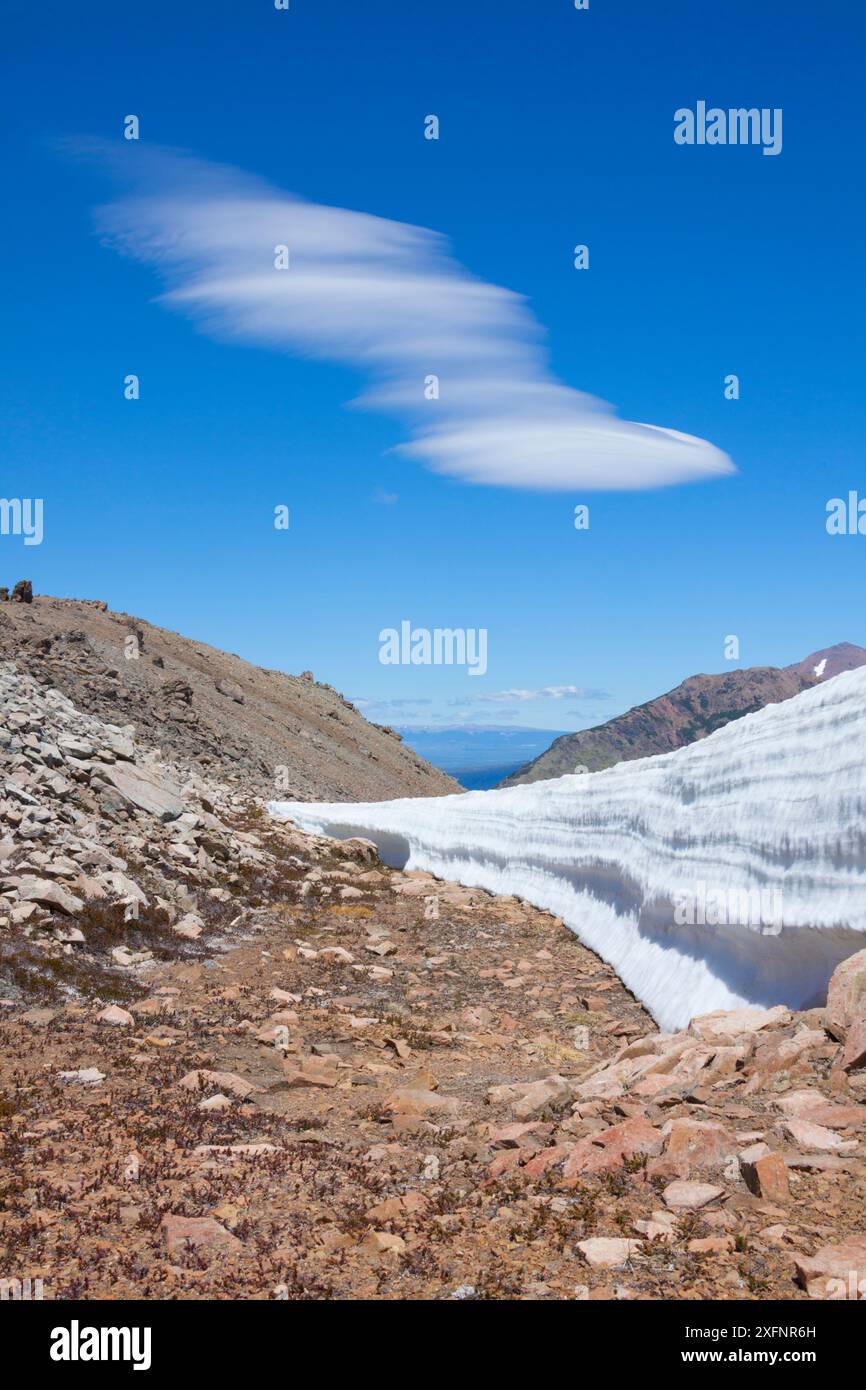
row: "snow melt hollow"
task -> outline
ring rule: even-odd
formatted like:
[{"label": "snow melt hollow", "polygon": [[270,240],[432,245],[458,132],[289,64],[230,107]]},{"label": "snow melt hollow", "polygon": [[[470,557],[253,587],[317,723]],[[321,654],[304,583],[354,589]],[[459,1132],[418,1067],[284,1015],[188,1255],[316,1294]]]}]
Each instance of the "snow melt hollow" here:
[{"label": "snow melt hollow", "polygon": [[866,666],[838,676],[785,702],[738,719],[704,740],[669,754],[628,762],[594,774],[572,775],[508,789],[366,804],[272,802],[269,811],[309,831],[339,838],[362,835],[376,842],[384,861],[399,868],[426,870],[443,879],[516,896],[559,915],[584,943],[603,957],[666,1029],[680,1028],[695,1014],[752,1004],[809,1007],[823,1001],[828,979],[838,962],[866,943]]}]

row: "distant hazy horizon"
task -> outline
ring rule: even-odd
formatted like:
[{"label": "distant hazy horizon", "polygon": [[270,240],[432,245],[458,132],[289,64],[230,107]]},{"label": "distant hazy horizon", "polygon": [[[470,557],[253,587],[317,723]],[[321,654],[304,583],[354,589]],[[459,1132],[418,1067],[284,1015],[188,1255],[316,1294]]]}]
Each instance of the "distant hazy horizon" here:
[{"label": "distant hazy horizon", "polygon": [[469,790],[489,789],[547,749],[552,741],[568,730],[550,730],[525,727],[493,726],[452,726],[443,728],[400,725],[393,725],[406,744],[422,757],[454,778]]}]

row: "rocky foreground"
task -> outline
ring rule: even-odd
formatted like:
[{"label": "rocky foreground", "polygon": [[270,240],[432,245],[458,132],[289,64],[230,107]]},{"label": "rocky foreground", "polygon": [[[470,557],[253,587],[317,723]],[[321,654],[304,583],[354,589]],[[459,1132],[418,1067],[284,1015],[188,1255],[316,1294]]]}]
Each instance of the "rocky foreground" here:
[{"label": "rocky foreground", "polygon": [[653,1299],[847,1298],[866,1291],[866,951],[847,960],[836,973],[825,1010],[748,1009],[696,1018],[680,1033],[664,1035],[611,971],[554,918],[521,902],[383,868],[369,842],[324,840],[267,819],[255,801],[137,743],[133,731],[105,723],[8,665],[0,673],[0,865],[0,1161],[0,1276],[43,1279],[46,1298],[588,1298]]}]

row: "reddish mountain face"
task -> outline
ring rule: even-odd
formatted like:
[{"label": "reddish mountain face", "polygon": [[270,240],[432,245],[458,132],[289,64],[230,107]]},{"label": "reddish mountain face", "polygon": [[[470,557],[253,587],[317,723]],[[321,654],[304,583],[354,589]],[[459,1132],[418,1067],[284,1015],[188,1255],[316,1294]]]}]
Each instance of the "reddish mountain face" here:
[{"label": "reddish mountain face", "polygon": [[820,680],[829,679],[845,671],[855,669],[866,664],[866,651],[861,647],[845,642],[810,654],[801,662],[787,669],[806,675],[813,675]]},{"label": "reddish mountain face", "polygon": [[732,720],[787,699],[824,680],[866,664],[866,650],[847,642],[817,652],[786,668],[765,667],[740,669],[716,675],[694,675],[670,692],[633,709],[598,727],[559,737],[542,755],[507,778],[501,785],[510,786],[558,777],[578,770],[597,771],[623,761],[670,752],[711,734]]}]

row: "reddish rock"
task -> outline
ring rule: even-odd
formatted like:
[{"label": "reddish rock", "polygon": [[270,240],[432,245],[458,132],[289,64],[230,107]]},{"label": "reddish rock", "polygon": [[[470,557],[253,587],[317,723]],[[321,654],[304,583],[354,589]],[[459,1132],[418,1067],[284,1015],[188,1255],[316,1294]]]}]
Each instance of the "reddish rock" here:
[{"label": "reddish rock", "polygon": [[724,1189],[708,1183],[681,1181],[674,1181],[667,1186],[662,1195],[664,1201],[669,1208],[676,1210],[696,1210],[708,1205],[724,1195]]},{"label": "reddish rock", "polygon": [[498,1152],[487,1169],[490,1179],[496,1179],[512,1169],[518,1167],[522,1159],[534,1151],[531,1149],[510,1148]]},{"label": "reddish rock", "polygon": [[733,1076],[754,1053],[753,1043],[749,1040],[732,1045],[718,1047],[712,1060],[700,1073],[700,1082],[708,1088],[725,1077]]},{"label": "reddish rock", "polygon": [[729,1038],[758,1031],[767,1028],[781,1026],[791,1021],[791,1013],[785,1006],[779,1005],[768,1009],[757,1006],[749,1006],[734,1010],[718,1011],[693,1018],[688,1029],[702,1039],[720,1037]]},{"label": "reddish rock", "polygon": [[657,1072],[652,1072],[642,1077],[632,1088],[632,1093],[645,1099],[652,1099],[660,1093],[670,1089],[675,1084],[669,1075]]},{"label": "reddish rock", "polygon": [[539,1139],[546,1139],[552,1134],[554,1127],[553,1123],[534,1123],[530,1122],[522,1123],[518,1122],[499,1127],[490,1133],[490,1144],[495,1148],[528,1147],[537,1146]]},{"label": "reddish rock", "polygon": [[461,1110],[460,1102],[453,1098],[441,1096],[430,1090],[408,1088],[395,1091],[385,1103],[385,1108],[394,1114],[409,1116],[422,1116],[429,1113],[456,1114]]},{"label": "reddish rock", "polygon": [[300,1065],[294,1065],[289,1062],[283,1064],[284,1083],[291,1088],[310,1087],[333,1088],[337,1083],[339,1078],[337,1073],[333,1070],[320,1064],[316,1065],[312,1060],[303,1060]]},{"label": "reddish rock", "polygon": [[835,970],[829,982],[825,1015],[825,1025],[829,1032],[840,1041],[844,1041],[852,1024],[859,1019],[866,1018],[866,950],[862,950],[844,960]]},{"label": "reddish rock", "polygon": [[786,1116],[803,1120],[835,1130],[859,1127],[866,1124],[866,1106],[853,1104],[841,1104],[830,1101],[821,1091],[813,1087],[794,1091],[780,1097],[774,1103]]},{"label": "reddish rock", "polygon": [[683,1178],[689,1177],[693,1169],[722,1167],[737,1151],[736,1143],[731,1134],[719,1123],[681,1118],[670,1121],[664,1156]]},{"label": "reddish rock", "polygon": [[797,1117],[834,1130],[854,1128],[866,1125],[866,1107],[859,1105],[845,1105],[828,1102],[799,1112]]},{"label": "reddish rock", "polygon": [[636,1240],[624,1238],[595,1237],[578,1242],[577,1247],[592,1267],[621,1268],[635,1255],[640,1253],[642,1242]]},{"label": "reddish rock", "polygon": [[376,1254],[386,1254],[390,1253],[403,1254],[406,1249],[406,1242],[399,1236],[385,1232],[375,1231],[368,1234],[362,1244],[362,1248]]},{"label": "reddish rock", "polygon": [[795,1262],[798,1279],[811,1298],[826,1299],[862,1299],[866,1291],[866,1235],[857,1235],[840,1244],[823,1246],[812,1256],[798,1256]]},{"label": "reddish rock", "polygon": [[766,1144],[759,1143],[743,1151],[739,1157],[740,1170],[746,1185],[753,1194],[770,1201],[785,1201],[790,1195],[787,1170],[783,1157],[778,1153],[771,1152]]},{"label": "reddish rock", "polygon": [[668,1244],[675,1241],[677,1233],[677,1215],[672,1211],[657,1210],[653,1211],[649,1219],[639,1219],[634,1224],[635,1230],[642,1234],[649,1243]]},{"label": "reddish rock", "polygon": [[572,1150],[563,1169],[563,1178],[572,1179],[587,1173],[607,1171],[620,1166],[624,1159],[630,1159],[639,1154],[654,1156],[662,1152],[662,1135],[643,1117],[638,1116],[624,1121],[578,1142]]},{"label": "reddish rock", "polygon": [[170,1256],[175,1257],[187,1249],[192,1248],[223,1252],[238,1251],[242,1249],[242,1243],[213,1217],[197,1217],[191,1218],[169,1214],[161,1220],[160,1228]]},{"label": "reddish rock", "polygon": [[825,1031],[803,1028],[792,1037],[766,1043],[758,1049],[748,1069],[749,1081],[742,1093],[747,1096],[755,1093],[773,1076],[780,1071],[790,1070],[813,1049],[826,1044],[827,1038]]},{"label": "reddish rock", "polygon": [[203,1100],[198,1103],[197,1109],[204,1112],[221,1112],[232,1108],[233,1101],[222,1093],[218,1093]]},{"label": "reddish rock", "polygon": [[843,1069],[849,1071],[858,1069],[866,1065],[866,1016],[855,1021],[849,1028],[840,1062]]},{"label": "reddish rock", "polygon": [[487,1099],[487,1105],[513,1105],[525,1092],[525,1084],[520,1081],[508,1081],[504,1086],[492,1086],[488,1088]]},{"label": "reddish rock", "polygon": [[365,1220],[376,1223],[382,1223],[402,1219],[423,1213],[429,1209],[429,1201],[423,1194],[416,1192],[411,1192],[387,1199],[365,1212]]},{"label": "reddish rock", "polygon": [[559,1106],[571,1100],[573,1095],[573,1084],[561,1076],[554,1075],[535,1082],[527,1088],[522,1088],[522,1095],[513,1105],[514,1114],[521,1120],[527,1120],[541,1113],[550,1106]]},{"label": "reddish rock", "polygon": [[734,1249],[734,1239],[730,1236],[722,1237],[709,1237],[693,1239],[688,1242],[687,1248],[690,1253],[701,1254],[726,1253]]},{"label": "reddish rock", "polygon": [[601,1099],[606,1100],[615,1099],[624,1094],[626,1082],[634,1072],[628,1061],[604,1066],[577,1085],[575,1095],[583,1100]]},{"label": "reddish rock", "polygon": [[786,1166],[790,1169],[811,1172],[845,1172],[851,1167],[851,1160],[834,1154],[794,1154],[786,1157]]},{"label": "reddish rock", "polygon": [[101,1024],[109,1026],[122,1027],[133,1025],[134,1021],[132,1014],[116,1005],[110,1005],[101,1011],[97,1017],[97,1021]]},{"label": "reddish rock", "polygon": [[790,1138],[802,1148],[810,1151],[819,1152],[846,1151],[856,1147],[856,1142],[842,1140],[840,1136],[830,1129],[800,1117],[796,1117],[787,1120],[784,1127]]},{"label": "reddish rock", "polygon": [[536,1179],[549,1169],[566,1158],[571,1151],[571,1146],[555,1145],[542,1150],[525,1164],[522,1171],[527,1177]]}]

